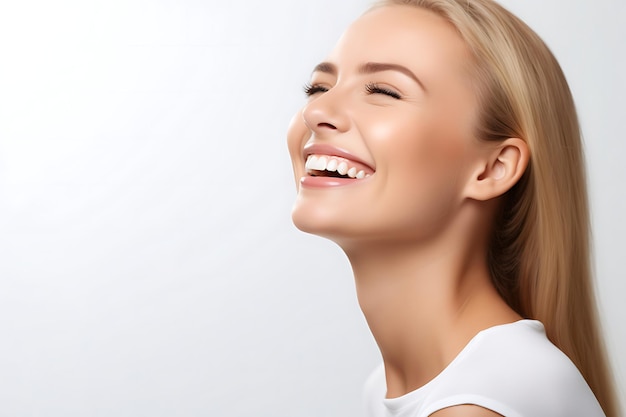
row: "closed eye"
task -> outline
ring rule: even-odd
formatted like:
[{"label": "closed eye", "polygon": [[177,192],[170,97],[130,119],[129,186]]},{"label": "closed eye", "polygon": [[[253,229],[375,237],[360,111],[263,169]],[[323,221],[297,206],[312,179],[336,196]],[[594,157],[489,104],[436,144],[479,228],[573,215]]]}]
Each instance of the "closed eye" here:
[{"label": "closed eye", "polygon": [[304,92],[307,97],[311,97],[311,96],[321,92],[327,92],[328,88],[322,85],[318,84],[305,84],[303,88]]},{"label": "closed eye", "polygon": [[382,87],[374,83],[368,83],[366,86],[366,90],[368,94],[381,94],[389,96],[395,99],[400,99],[401,95],[395,91],[388,88]]}]

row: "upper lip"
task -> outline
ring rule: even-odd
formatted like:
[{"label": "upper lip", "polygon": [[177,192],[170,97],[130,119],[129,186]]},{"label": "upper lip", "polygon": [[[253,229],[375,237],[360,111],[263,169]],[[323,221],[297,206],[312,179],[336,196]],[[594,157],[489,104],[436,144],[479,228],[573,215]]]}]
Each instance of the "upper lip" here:
[{"label": "upper lip", "polygon": [[332,146],[333,145],[312,143],[304,146],[303,151],[303,157],[305,161],[309,155],[320,155],[335,156],[343,158],[354,161],[367,167],[373,172],[375,171],[374,167],[368,162],[343,149]]}]

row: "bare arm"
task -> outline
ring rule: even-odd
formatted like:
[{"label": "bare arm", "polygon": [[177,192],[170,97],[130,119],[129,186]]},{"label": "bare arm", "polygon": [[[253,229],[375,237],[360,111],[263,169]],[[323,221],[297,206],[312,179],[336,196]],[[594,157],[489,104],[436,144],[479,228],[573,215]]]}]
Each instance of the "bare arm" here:
[{"label": "bare arm", "polygon": [[479,406],[471,405],[460,405],[446,408],[438,411],[430,415],[430,417],[503,417],[502,415],[495,412]]}]

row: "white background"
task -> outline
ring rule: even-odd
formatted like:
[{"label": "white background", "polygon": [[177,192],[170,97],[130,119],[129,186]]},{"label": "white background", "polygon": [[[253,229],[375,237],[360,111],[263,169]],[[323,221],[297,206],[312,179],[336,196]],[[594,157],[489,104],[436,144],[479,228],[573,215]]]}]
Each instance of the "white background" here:
[{"label": "white background", "polygon": [[[188,0],[1,1],[0,6],[0,417],[37,416],[357,416],[360,411],[360,393],[364,379],[380,358],[356,303],[349,264],[335,244],[300,233],[290,223],[290,209],[295,192],[284,138],[289,118],[305,100],[301,89],[314,65],[323,59],[347,24],[369,6],[368,0],[298,2],[282,0],[236,2]],[[626,199],[626,138],[624,134],[626,75],[626,4],[620,0],[509,0],[503,2],[536,29],[552,48],[568,76],[581,116],[589,165],[599,297],[614,366],[625,398],[626,359],[617,355],[626,351],[624,250]]]}]

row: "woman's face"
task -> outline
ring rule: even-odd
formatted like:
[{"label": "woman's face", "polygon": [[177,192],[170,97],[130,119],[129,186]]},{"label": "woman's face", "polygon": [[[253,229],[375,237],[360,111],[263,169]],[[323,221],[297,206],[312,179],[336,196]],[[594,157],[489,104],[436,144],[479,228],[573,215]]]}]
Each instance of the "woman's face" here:
[{"label": "woman's face", "polygon": [[447,226],[464,200],[463,191],[480,144],[473,136],[477,103],[469,75],[470,55],[463,41],[450,24],[431,12],[409,6],[385,6],[369,11],[350,26],[326,60],[315,68],[307,92],[308,102],[293,119],[288,132],[288,143],[298,190],[292,216],[296,226],[304,231],[328,237],[340,243],[354,239],[399,240],[429,238]]}]

